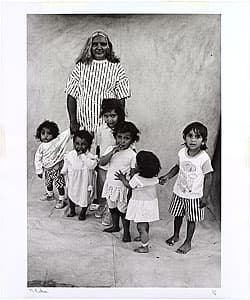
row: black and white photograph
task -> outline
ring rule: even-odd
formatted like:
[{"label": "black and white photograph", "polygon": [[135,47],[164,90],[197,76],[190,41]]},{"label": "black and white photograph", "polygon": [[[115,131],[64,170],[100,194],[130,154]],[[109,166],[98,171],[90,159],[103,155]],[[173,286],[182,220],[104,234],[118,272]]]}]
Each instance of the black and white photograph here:
[{"label": "black and white photograph", "polygon": [[[246,161],[236,163],[236,158],[246,152],[245,135],[250,125],[239,116],[248,110],[242,99],[233,99],[236,87],[230,84],[225,89],[224,80],[232,81],[226,63],[234,55],[224,47],[227,35],[223,10],[217,9],[174,10],[150,11],[101,9],[93,5],[90,9],[76,9],[77,3],[69,7],[58,2],[56,6],[33,5],[28,9],[21,5],[4,5],[6,16],[12,13],[23,26],[16,41],[21,41],[22,47],[8,40],[7,28],[2,38],[10,47],[3,47],[4,56],[16,60],[20,51],[20,63],[11,62],[4,83],[3,99],[9,103],[3,111],[3,119],[1,155],[5,177],[4,201],[9,201],[11,191],[14,204],[20,198],[12,218],[14,226],[20,231],[15,243],[16,251],[20,247],[23,259],[18,260],[24,272],[18,285],[23,297],[113,298],[128,297],[223,299],[228,292],[232,299],[237,299],[237,291],[226,290],[230,281],[241,287],[241,299],[246,299],[247,278],[238,283],[236,275],[224,270],[231,264],[232,271],[244,264],[241,260],[248,255],[248,211],[239,216],[247,202],[243,186],[248,182]],[[14,155],[12,171],[15,175],[9,174],[6,158],[10,152]],[[10,254],[14,254],[13,241],[8,243],[11,232],[3,235]],[[234,74],[244,85],[246,68],[242,73]],[[242,56],[233,66],[241,67],[245,53],[242,49]],[[19,86],[22,108],[18,110],[18,91]],[[237,146],[232,145],[235,134],[239,134]],[[242,228],[241,236],[228,238]],[[12,131],[12,142],[8,144],[8,130]],[[9,80],[10,69],[15,70],[13,80]],[[242,241],[246,233],[246,241],[236,247],[235,242]],[[246,90],[242,89],[239,93],[245,100]],[[241,269],[243,277],[249,270],[245,263],[246,270]],[[240,258],[238,247],[245,248]],[[14,266],[8,269],[9,276],[15,270]],[[235,31],[247,24],[242,21]],[[9,109],[13,109],[13,115],[8,117]],[[5,16],[2,23],[10,24]],[[5,287],[11,284],[4,278]],[[9,64],[3,62],[3,71]],[[237,191],[238,180],[242,188]],[[241,123],[246,128],[240,132]],[[225,127],[227,123],[234,128]],[[240,208],[235,206],[241,201]]]}]

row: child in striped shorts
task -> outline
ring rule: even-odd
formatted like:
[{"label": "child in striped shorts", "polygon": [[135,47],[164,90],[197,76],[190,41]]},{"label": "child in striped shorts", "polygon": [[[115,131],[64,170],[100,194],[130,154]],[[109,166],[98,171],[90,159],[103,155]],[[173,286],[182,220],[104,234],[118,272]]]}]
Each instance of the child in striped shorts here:
[{"label": "child in striped shorts", "polygon": [[171,178],[178,174],[176,182],[174,186],[172,200],[170,204],[169,211],[174,217],[174,234],[165,241],[169,246],[173,246],[179,239],[179,235],[184,215],[187,219],[187,231],[186,238],[183,244],[177,249],[176,253],[185,254],[191,250],[191,243],[197,222],[204,220],[204,210],[208,203],[208,198],[211,184],[213,168],[212,169],[211,161],[205,150],[207,149],[206,143],[207,141],[207,128],[202,124],[198,122],[193,122],[186,127],[183,131],[184,147],[178,152],[178,163],[166,174],[159,178],[160,184],[164,184]]}]

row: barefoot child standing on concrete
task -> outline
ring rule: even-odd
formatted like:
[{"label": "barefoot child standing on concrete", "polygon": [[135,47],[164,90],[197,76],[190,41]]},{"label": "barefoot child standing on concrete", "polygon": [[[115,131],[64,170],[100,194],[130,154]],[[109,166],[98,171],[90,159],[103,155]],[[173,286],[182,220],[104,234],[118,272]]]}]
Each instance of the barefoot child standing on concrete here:
[{"label": "barefoot child standing on concrete", "polygon": [[133,143],[139,140],[139,131],[135,125],[131,122],[124,121],[119,123],[114,129],[114,134],[116,145],[108,147],[100,158],[99,163],[100,165],[104,165],[108,164],[108,169],[101,197],[106,198],[108,204],[112,219],[113,226],[103,230],[106,232],[120,232],[119,222],[120,216],[123,224],[123,242],[130,242],[131,240],[129,228],[130,222],[125,218],[128,200],[128,190],[121,181],[116,180],[115,173],[120,170],[125,174],[127,179],[129,179],[134,175],[136,162],[136,152],[130,147]]},{"label": "barefoot child standing on concrete", "polygon": [[205,151],[207,148],[206,144],[207,140],[207,128],[202,124],[198,122],[193,122],[186,127],[183,132],[183,138],[185,142],[185,146],[178,152],[178,163],[166,174],[160,177],[160,184],[164,184],[173,177],[178,174],[176,182],[174,186],[172,200],[170,204],[169,211],[174,217],[174,233],[166,242],[169,246],[173,246],[179,239],[179,235],[184,215],[187,217],[187,231],[186,238],[183,244],[177,249],[176,253],[185,254],[191,250],[191,243],[197,222],[204,220],[204,210],[208,203],[208,198],[210,190],[213,170],[209,156]]},{"label": "barefoot child standing on concrete", "polygon": [[156,186],[159,182],[157,176],[161,168],[159,159],[151,152],[147,151],[140,151],[136,157],[136,174],[129,180],[127,180],[126,176],[120,171],[116,173],[116,178],[121,181],[128,188],[132,189],[132,196],[129,202],[126,215],[126,219],[131,220],[137,223],[137,228],[139,235],[133,240],[137,241],[141,241],[141,246],[133,250],[138,253],[148,253],[149,235],[149,222],[151,222],[159,220],[159,213],[158,200],[156,190]]},{"label": "barefoot child standing on concrete", "polygon": [[85,220],[87,208],[93,194],[94,189],[93,176],[94,169],[97,164],[97,156],[89,152],[92,143],[93,137],[87,130],[81,130],[74,133],[73,138],[73,143],[74,149],[65,155],[64,164],[61,172],[66,178],[68,190],[68,196],[70,211],[67,217],[73,217],[76,215],[75,206],[77,205],[81,207],[81,211],[78,220]]}]

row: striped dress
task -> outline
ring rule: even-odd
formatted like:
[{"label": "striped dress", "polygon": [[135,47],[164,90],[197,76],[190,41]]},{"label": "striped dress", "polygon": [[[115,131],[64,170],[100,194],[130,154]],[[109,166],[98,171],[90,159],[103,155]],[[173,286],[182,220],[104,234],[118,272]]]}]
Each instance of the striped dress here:
[{"label": "striped dress", "polygon": [[115,98],[120,99],[130,97],[130,87],[128,78],[120,63],[112,63],[107,60],[100,60],[102,61],[93,60],[91,63],[87,64],[81,62],[77,63],[68,79],[65,90],[65,93],[70,95],[77,100],[77,119],[81,128],[95,133],[101,123],[100,112],[102,100],[105,98]]}]

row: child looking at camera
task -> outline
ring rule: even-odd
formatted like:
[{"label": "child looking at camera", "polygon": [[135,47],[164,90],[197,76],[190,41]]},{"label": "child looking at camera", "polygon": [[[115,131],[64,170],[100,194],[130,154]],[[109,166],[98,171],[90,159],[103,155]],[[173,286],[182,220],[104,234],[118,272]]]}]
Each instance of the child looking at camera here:
[{"label": "child looking at camera", "polygon": [[172,200],[170,204],[169,211],[174,217],[174,234],[165,241],[170,246],[172,246],[179,241],[179,233],[182,225],[183,217],[186,216],[187,220],[187,231],[186,238],[183,244],[178,248],[176,252],[181,254],[185,254],[191,250],[191,242],[195,231],[196,223],[202,221],[204,218],[204,210],[208,203],[208,198],[210,190],[213,169],[211,164],[211,160],[206,152],[207,147],[206,145],[208,132],[206,127],[202,124],[198,122],[193,122],[186,127],[183,131],[183,138],[185,142],[185,146],[178,152],[178,163],[166,174],[160,177],[160,184],[164,184],[173,177],[178,174],[176,182],[174,186]]},{"label": "child looking at camera", "polygon": [[87,207],[91,199],[90,199],[93,194],[93,175],[94,169],[97,164],[97,157],[89,152],[92,143],[93,137],[89,132],[84,130],[80,130],[74,134],[73,139],[73,143],[74,149],[65,155],[64,164],[61,173],[66,177],[67,181],[68,192],[68,196],[70,211],[67,217],[73,217],[76,215],[75,206],[77,205],[81,207],[81,211],[78,220],[85,220],[86,216]]},{"label": "child looking at camera", "polygon": [[56,202],[55,208],[60,209],[64,207],[65,189],[64,191],[65,182],[63,177],[60,172],[62,168],[63,164],[63,157],[66,151],[66,147],[70,137],[70,130],[65,130],[63,133],[59,134],[59,129],[57,124],[52,121],[47,120],[40,124],[36,131],[36,138],[40,140],[41,143],[36,152],[35,157],[35,165],[36,173],[40,179],[44,176],[46,189],[46,194],[39,199],[43,201],[48,200],[46,201],[54,200],[53,183],[58,190],[59,198]]},{"label": "child looking at camera", "polygon": [[103,188],[102,197],[106,198],[112,218],[113,225],[103,231],[105,232],[116,232],[120,231],[119,223],[119,219],[121,216],[124,231],[123,234],[123,242],[130,242],[131,240],[129,229],[130,222],[124,218],[127,210],[128,194],[128,190],[121,181],[116,180],[115,173],[120,170],[125,174],[127,179],[131,178],[135,171],[136,157],[135,151],[130,147],[134,142],[139,140],[139,131],[135,125],[131,122],[125,121],[118,123],[114,130],[114,137],[117,145],[108,147],[99,161],[100,165],[104,165],[108,164],[108,168],[105,182]]}]

